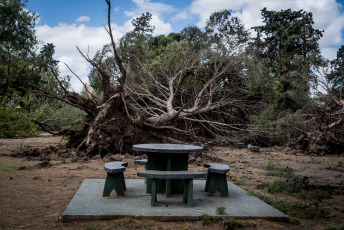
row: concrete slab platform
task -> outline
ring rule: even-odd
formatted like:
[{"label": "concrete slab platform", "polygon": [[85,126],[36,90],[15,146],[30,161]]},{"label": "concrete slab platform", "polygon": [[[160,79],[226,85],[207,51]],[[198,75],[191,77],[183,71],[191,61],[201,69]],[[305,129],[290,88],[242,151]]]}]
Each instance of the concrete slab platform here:
[{"label": "concrete slab platform", "polygon": [[257,218],[261,218],[281,220],[287,220],[287,215],[272,207],[256,197],[248,194],[246,191],[233,184],[228,181],[229,197],[221,197],[218,192],[213,196],[209,196],[203,191],[205,186],[205,180],[194,180],[194,186],[193,207],[188,207],[187,204],[182,203],[182,195],[173,194],[171,198],[167,198],[162,194],[157,197],[158,203],[155,207],[150,206],[150,194],[146,194],[146,185],[143,179],[126,179],[126,184],[127,188],[126,195],[120,197],[113,191],[110,197],[106,198],[102,197],[103,190],[105,179],[85,179],[77,192],[67,207],[62,216],[62,221],[112,219],[130,216],[134,217],[158,219],[165,221],[192,220],[201,219],[202,214],[208,214],[212,216],[217,216],[216,211],[216,207],[225,207],[225,214],[221,216],[228,216],[248,219]]}]

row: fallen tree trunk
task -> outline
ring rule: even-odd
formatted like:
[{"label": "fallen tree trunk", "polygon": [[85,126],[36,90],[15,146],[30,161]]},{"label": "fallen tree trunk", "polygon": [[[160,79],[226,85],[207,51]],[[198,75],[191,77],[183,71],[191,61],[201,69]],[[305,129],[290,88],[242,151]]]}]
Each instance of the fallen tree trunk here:
[{"label": "fallen tree trunk", "polygon": [[[62,101],[85,111],[86,115],[85,119],[75,124],[74,128],[60,131],[55,133],[69,136],[68,146],[85,151],[90,155],[100,154],[102,157],[108,153],[132,151],[132,144],[154,142],[185,143],[195,141],[206,144],[211,142],[209,135],[213,138],[220,135],[224,137],[229,136],[235,127],[228,124],[235,112],[240,119],[253,110],[255,102],[247,100],[247,96],[234,83],[231,89],[231,76],[236,80],[240,80],[233,69],[243,64],[242,55],[234,56],[235,52],[225,52],[221,46],[216,50],[215,46],[200,51],[192,50],[186,42],[176,44],[170,49],[174,56],[171,61],[167,55],[157,61],[163,61],[152,71],[151,66],[151,61],[136,59],[135,68],[139,70],[134,76],[127,77],[128,63],[124,64],[118,53],[112,33],[110,19],[111,5],[110,0],[106,0],[108,8],[108,23],[106,29],[110,37],[113,57],[110,62],[106,63],[106,68],[83,54],[79,49],[81,54],[97,71],[102,91],[102,100],[97,99],[90,91],[87,97],[68,91],[59,79],[58,75],[54,68],[47,67],[55,78],[59,86],[56,92],[46,91],[38,87],[31,92]],[[126,82],[130,79],[130,84]]]}]

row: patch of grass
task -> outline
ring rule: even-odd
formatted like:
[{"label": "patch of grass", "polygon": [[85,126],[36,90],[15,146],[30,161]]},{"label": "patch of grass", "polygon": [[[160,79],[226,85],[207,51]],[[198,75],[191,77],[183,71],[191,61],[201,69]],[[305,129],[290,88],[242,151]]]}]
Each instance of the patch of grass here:
[{"label": "patch of grass", "polygon": [[256,193],[255,192],[255,196],[277,209],[291,217],[294,217],[304,219],[325,218],[326,218],[326,214],[324,210],[321,209],[318,205],[314,204],[309,204],[298,202],[289,202],[275,199]]},{"label": "patch of grass", "polygon": [[243,179],[241,179],[233,181],[234,184],[238,186],[242,184],[243,184],[244,180],[243,182]]},{"label": "patch of grass", "polygon": [[247,194],[249,196],[254,196],[254,192],[252,191],[248,191]]},{"label": "patch of grass", "polygon": [[219,215],[224,215],[225,214],[225,210],[226,208],[222,206],[218,207],[216,209],[216,214]]},{"label": "patch of grass", "polygon": [[331,193],[330,191],[318,189],[313,189],[315,190],[303,190],[298,194],[297,198],[303,200],[315,200],[330,199],[332,198]]},{"label": "patch of grass", "polygon": [[202,213],[202,224],[205,226],[209,225],[213,223],[215,222],[213,221],[215,221],[213,217],[212,217],[208,214],[204,213],[203,215]]},{"label": "patch of grass", "polygon": [[31,166],[29,164],[19,163],[1,163],[0,166],[0,171],[9,171],[18,170],[18,169],[23,167],[27,167]]},{"label": "patch of grass", "polygon": [[36,176],[31,179],[33,180],[41,180],[41,177],[40,176]]},{"label": "patch of grass", "polygon": [[269,160],[266,166],[265,165],[265,169],[270,171],[275,170],[275,165],[272,160]]},{"label": "patch of grass", "polygon": [[244,164],[248,164],[250,162],[245,160],[244,161],[240,161],[240,163]]},{"label": "patch of grass", "polygon": [[244,228],[247,226],[248,226],[248,222],[242,220],[238,220],[231,217],[227,217],[226,220],[226,229],[237,230],[235,229]]},{"label": "patch of grass", "polygon": [[280,178],[268,183],[262,183],[263,187],[267,187],[267,192],[271,193],[272,194],[280,192],[284,192],[286,193],[291,192],[291,189],[289,184],[284,178]]},{"label": "patch of grass", "polygon": [[95,223],[86,223],[84,224],[83,225],[83,229],[88,230],[97,230],[101,229],[101,226],[99,224]]},{"label": "patch of grass", "polygon": [[190,229],[185,227],[179,226],[177,226],[178,229],[183,230],[188,230]]},{"label": "patch of grass", "polygon": [[289,217],[288,220],[289,218],[289,223],[293,225],[297,225],[301,224],[301,221],[297,218],[293,218]]},{"label": "patch of grass", "polygon": [[283,166],[281,163],[272,161],[273,160],[269,160],[266,166],[265,167],[266,170],[270,172],[268,172],[267,171],[266,176],[272,176],[285,177],[289,177],[295,170],[287,166]]},{"label": "patch of grass", "polygon": [[136,220],[132,218],[128,217],[127,218],[123,218],[119,224],[121,226],[130,229],[136,229],[153,230],[157,230],[164,229],[158,223],[148,220]]},{"label": "patch of grass", "polygon": [[343,225],[339,227],[334,226],[330,226],[328,227],[324,229],[326,230],[344,230],[344,225]]}]

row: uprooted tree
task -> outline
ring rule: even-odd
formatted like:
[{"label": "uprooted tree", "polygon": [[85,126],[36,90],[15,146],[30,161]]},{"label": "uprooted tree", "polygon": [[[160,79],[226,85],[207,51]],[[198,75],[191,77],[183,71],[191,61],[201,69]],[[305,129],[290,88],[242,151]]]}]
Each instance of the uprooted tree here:
[{"label": "uprooted tree", "polygon": [[317,73],[318,77],[316,80],[315,89],[316,97],[312,100],[311,109],[311,113],[305,116],[305,118],[300,122],[294,123],[294,128],[300,131],[301,135],[296,140],[291,142],[290,145],[293,149],[297,149],[310,154],[322,155],[331,154],[344,154],[344,109],[343,90],[344,80],[343,76],[344,62],[343,63],[344,46],[342,46],[337,53],[337,59],[333,60],[331,64],[332,68],[332,72],[325,68],[318,68],[314,69],[314,73]]},{"label": "uprooted tree", "polygon": [[51,98],[57,99],[85,111],[87,118],[75,124],[72,128],[60,131],[57,134],[69,135],[68,145],[84,151],[89,155],[99,154],[103,156],[110,152],[118,152],[131,150],[133,144],[139,143],[156,142],[183,143],[194,141],[209,143],[215,138],[224,137],[232,132],[240,130],[237,126],[231,124],[245,118],[249,111],[254,109],[254,100],[247,100],[252,96],[247,91],[248,82],[244,79],[249,75],[259,76],[259,71],[253,71],[251,66],[255,64],[250,55],[244,52],[245,35],[243,25],[237,20],[231,21],[236,26],[228,27],[227,36],[220,36],[221,31],[214,29],[217,26],[229,26],[228,16],[229,11],[216,12],[227,16],[213,19],[214,37],[211,44],[194,47],[196,43],[186,40],[170,43],[160,55],[151,55],[140,52],[133,52],[128,60],[123,60],[118,51],[113,35],[110,20],[111,5],[110,0],[106,0],[108,8],[108,23],[106,28],[111,40],[110,48],[113,55],[101,64],[80,52],[96,71],[102,94],[100,99],[89,91],[87,97],[69,91],[61,81],[55,68],[47,66],[57,83],[55,92],[44,90],[38,87],[33,92]]}]

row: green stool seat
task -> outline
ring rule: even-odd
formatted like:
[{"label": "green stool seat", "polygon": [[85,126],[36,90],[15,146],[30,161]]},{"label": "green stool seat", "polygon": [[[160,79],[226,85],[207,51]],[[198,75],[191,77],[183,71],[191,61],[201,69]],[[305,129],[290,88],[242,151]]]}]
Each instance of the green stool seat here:
[{"label": "green stool seat", "polygon": [[226,177],[226,173],[230,171],[230,167],[224,164],[214,163],[206,163],[205,162],[204,167],[208,168],[208,175],[206,181],[205,192],[207,192],[211,194],[213,194],[218,190],[221,194],[221,196],[227,197],[228,195],[228,186]]},{"label": "green stool seat", "polygon": [[104,169],[107,173],[106,179],[103,192],[103,197],[109,197],[113,189],[114,190],[115,190],[118,196],[124,196],[124,192],[126,189],[125,181],[123,172],[125,171],[125,167],[127,167],[127,162],[115,161],[113,162],[109,162],[104,165]]}]

